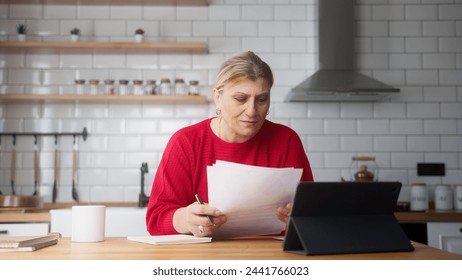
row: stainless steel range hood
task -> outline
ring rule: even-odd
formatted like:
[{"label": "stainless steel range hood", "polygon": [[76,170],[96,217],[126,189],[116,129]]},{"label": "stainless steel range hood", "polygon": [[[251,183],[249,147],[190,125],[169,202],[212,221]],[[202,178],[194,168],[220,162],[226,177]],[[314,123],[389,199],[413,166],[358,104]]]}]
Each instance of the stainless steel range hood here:
[{"label": "stainless steel range hood", "polygon": [[354,0],[319,0],[318,5],[319,19],[318,23],[319,49],[319,70],[314,74],[293,88],[287,97],[287,101],[295,102],[314,101],[375,101],[382,100],[394,94],[399,93],[399,89],[390,86],[358,72],[355,68],[354,42],[355,38]]}]

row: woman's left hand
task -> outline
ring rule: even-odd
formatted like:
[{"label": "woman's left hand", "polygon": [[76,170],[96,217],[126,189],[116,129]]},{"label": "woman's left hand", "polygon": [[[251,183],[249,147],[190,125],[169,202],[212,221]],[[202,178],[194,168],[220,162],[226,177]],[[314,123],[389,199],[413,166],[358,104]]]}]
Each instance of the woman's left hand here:
[{"label": "woman's left hand", "polygon": [[289,216],[291,211],[292,205],[293,204],[289,203],[287,205],[283,207],[279,207],[276,212],[278,219],[287,225],[287,224],[289,220]]}]

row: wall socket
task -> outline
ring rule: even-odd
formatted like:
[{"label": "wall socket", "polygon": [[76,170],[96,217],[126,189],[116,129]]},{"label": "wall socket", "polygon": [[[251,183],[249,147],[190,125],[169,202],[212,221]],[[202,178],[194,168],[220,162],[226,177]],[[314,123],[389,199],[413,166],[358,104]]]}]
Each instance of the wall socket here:
[{"label": "wall socket", "polygon": [[445,164],[443,163],[417,163],[417,175],[420,176],[445,176]]}]

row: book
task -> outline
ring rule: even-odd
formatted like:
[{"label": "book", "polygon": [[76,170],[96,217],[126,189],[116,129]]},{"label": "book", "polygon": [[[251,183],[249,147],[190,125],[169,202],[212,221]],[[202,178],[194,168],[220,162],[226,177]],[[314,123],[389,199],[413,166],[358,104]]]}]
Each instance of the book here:
[{"label": "book", "polygon": [[169,235],[147,236],[131,236],[127,237],[127,240],[143,243],[154,245],[161,245],[182,244],[205,243],[212,241],[212,237],[196,237],[191,235],[181,234],[177,234],[173,235]]},{"label": "book", "polygon": [[0,249],[14,249],[28,247],[36,247],[42,244],[46,243],[50,241],[56,241],[62,236],[58,233],[49,233],[48,235],[32,236],[6,236],[0,237]]},{"label": "book", "polygon": [[12,248],[0,248],[0,253],[5,252],[30,252],[38,250],[49,246],[54,245],[58,243],[58,240],[56,239],[54,240],[52,240],[40,243],[31,246]]}]

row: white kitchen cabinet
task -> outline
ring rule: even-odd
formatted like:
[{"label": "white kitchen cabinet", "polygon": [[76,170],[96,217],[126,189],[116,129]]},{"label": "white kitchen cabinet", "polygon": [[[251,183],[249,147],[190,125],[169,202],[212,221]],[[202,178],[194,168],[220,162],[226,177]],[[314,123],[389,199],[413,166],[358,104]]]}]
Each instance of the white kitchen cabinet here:
[{"label": "white kitchen cabinet", "polygon": [[437,248],[457,254],[462,255],[462,223],[458,222],[429,222],[427,225],[428,241],[428,245]]},{"label": "white kitchen cabinet", "polygon": [[49,233],[49,223],[0,223],[0,236],[18,236],[39,235],[45,235]]}]

